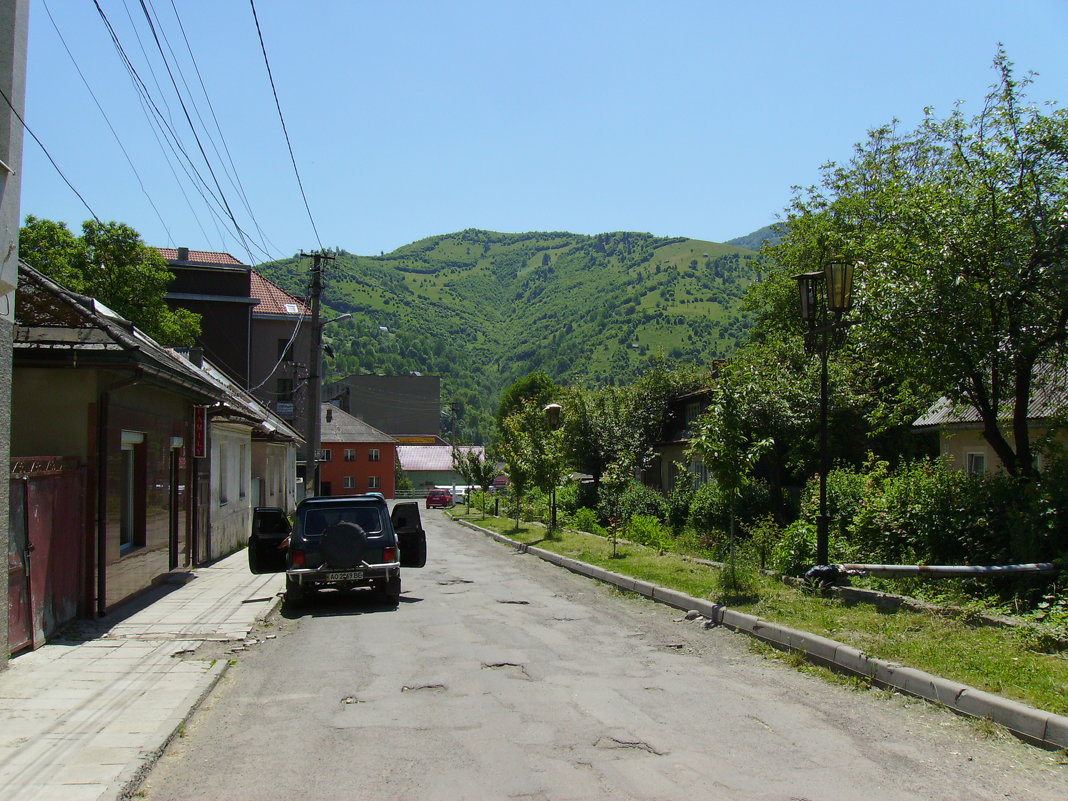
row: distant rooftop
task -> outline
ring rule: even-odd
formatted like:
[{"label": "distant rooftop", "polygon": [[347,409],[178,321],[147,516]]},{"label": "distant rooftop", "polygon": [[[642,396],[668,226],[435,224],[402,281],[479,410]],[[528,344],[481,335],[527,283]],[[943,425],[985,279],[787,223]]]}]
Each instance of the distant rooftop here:
[{"label": "distant rooftop", "polygon": [[254,270],[251,273],[250,297],[259,299],[260,303],[254,309],[254,316],[266,314],[277,315],[298,315],[311,316],[311,310],[303,301],[287,292],[269,279]]},{"label": "distant rooftop", "polygon": [[[156,249],[165,260],[175,262],[179,261],[207,265],[234,266],[249,266],[227,252],[207,251],[179,248],[165,248],[157,247]],[[180,258],[179,250],[184,250],[184,258]]]}]

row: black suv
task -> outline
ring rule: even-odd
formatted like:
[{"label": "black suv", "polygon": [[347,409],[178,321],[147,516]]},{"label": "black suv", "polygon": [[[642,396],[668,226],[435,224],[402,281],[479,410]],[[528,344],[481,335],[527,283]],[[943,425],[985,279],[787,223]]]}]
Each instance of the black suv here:
[{"label": "black suv", "polygon": [[309,594],[320,588],[349,589],[359,587],[370,587],[391,604],[398,604],[401,592],[400,567],[424,567],[426,560],[426,540],[417,503],[397,503],[391,514],[381,495],[306,498],[298,504],[293,528],[282,508],[258,507],[254,510],[252,532],[248,542],[249,567],[254,574],[286,572],[286,600],[294,602],[305,600]]}]

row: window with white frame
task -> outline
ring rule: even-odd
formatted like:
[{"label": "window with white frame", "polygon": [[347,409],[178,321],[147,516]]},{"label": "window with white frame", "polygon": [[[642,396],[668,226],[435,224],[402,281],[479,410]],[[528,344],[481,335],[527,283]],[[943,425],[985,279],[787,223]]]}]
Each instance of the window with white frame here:
[{"label": "window with white frame", "polygon": [[970,475],[979,475],[986,473],[986,456],[985,452],[968,452],[966,455],[966,472]]},{"label": "window with white frame", "polygon": [[343,487],[346,489],[356,489],[356,481],[354,476],[343,476]]},{"label": "window with white frame", "polygon": [[147,467],[145,437],[143,433],[123,430],[121,435],[120,492],[120,552],[145,545],[145,519],[147,488]]},{"label": "window with white frame", "polygon": [[229,502],[229,478],[230,468],[229,461],[230,457],[229,452],[229,444],[225,442],[220,442],[219,447],[218,470],[218,492],[220,506]]},{"label": "window with white frame", "polygon": [[320,461],[327,462],[332,461],[332,453],[331,449],[325,448],[320,451]]},{"label": "window with white frame", "polygon": [[380,461],[380,450],[376,448],[372,448],[369,452],[369,461],[376,462]]},{"label": "window with white frame", "polygon": [[376,489],[380,488],[380,480],[378,476],[369,476],[368,481],[368,485],[369,489]]},{"label": "window with white frame", "polygon": [[237,468],[238,473],[239,497],[244,499],[248,494],[248,483],[250,475],[250,466],[247,462],[247,454],[248,446],[242,443],[239,447],[239,454]]},{"label": "window with white frame", "polygon": [[345,448],[344,451],[344,461],[351,462],[356,460],[356,450],[351,448]]}]

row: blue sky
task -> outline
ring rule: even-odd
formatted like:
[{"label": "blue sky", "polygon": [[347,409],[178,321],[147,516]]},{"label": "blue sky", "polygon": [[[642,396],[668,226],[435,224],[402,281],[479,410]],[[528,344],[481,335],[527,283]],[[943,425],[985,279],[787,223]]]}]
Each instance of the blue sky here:
[{"label": "blue sky", "polygon": [[[26,121],[97,216],[133,225],[149,244],[229,251],[253,263],[323,246],[374,255],[424,237],[474,227],[500,231],[563,230],[586,234],[628,230],[723,241],[773,222],[789,202],[791,186],[813,183],[825,161],[845,158],[868,129],[896,118],[911,128],[929,105],[947,114],[958,99],[977,110],[995,75],[990,64],[1001,41],[1019,70],[1038,72],[1029,96],[1039,103],[1068,97],[1068,3],[1063,0],[899,0],[895,2],[591,2],[257,0],[256,9],[317,237],[293,174],[248,0],[146,0],[178,84],[189,83],[196,144],[137,0],[98,0],[126,54],[207,184],[223,198],[247,236],[242,242],[225,212],[214,213],[172,154],[169,161],[101,17],[90,0],[31,0]],[[27,136],[23,169],[22,212],[79,225],[90,213]]]}]

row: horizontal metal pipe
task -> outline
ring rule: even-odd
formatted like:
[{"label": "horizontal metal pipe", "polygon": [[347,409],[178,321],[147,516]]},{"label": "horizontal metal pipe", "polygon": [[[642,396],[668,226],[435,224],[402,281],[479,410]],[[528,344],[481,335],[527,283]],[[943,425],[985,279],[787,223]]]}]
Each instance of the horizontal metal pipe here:
[{"label": "horizontal metal pipe", "polygon": [[915,575],[939,577],[977,575],[1047,574],[1059,572],[1060,566],[1056,563],[1041,563],[985,566],[965,565],[954,566],[950,565],[891,565],[869,564],[843,564],[838,567],[846,571],[862,571],[870,575],[883,577]]}]

